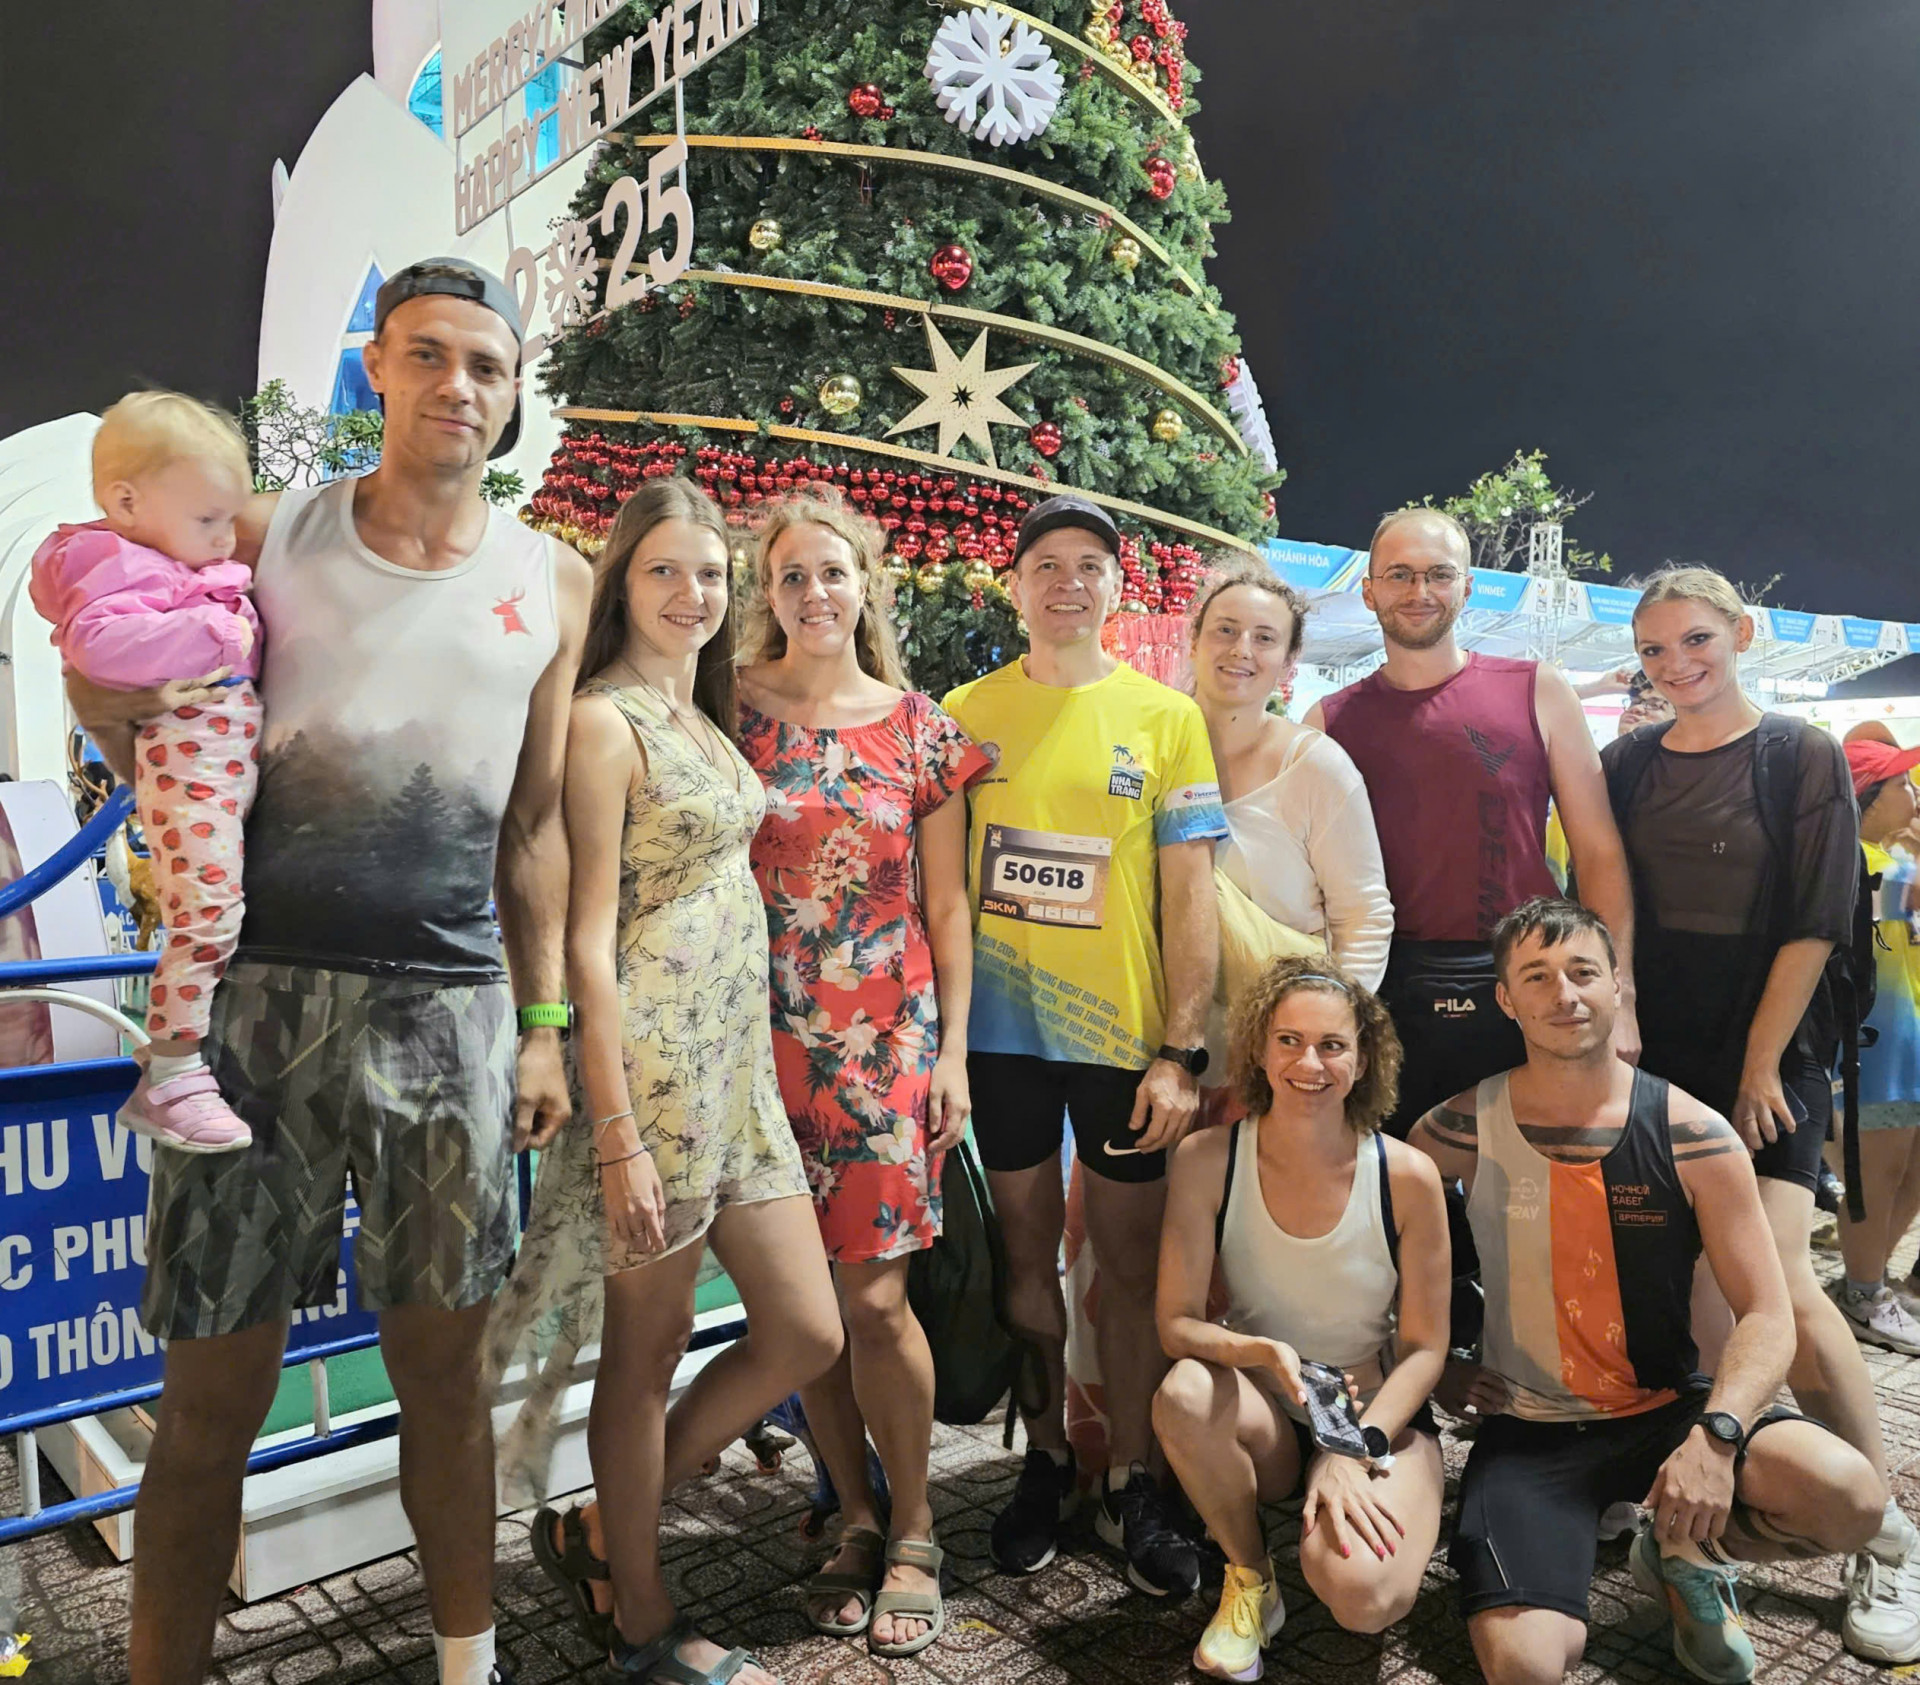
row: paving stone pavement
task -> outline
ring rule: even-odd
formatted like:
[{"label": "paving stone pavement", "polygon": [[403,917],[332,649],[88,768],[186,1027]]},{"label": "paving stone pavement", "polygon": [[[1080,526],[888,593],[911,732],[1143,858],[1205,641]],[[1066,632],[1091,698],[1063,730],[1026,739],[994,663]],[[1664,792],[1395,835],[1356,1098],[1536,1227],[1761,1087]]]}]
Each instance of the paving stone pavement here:
[{"label": "paving stone pavement", "polygon": [[[1172,1607],[1134,1592],[1084,1524],[1049,1569],[1025,1581],[999,1576],[987,1558],[988,1525],[1019,1471],[993,1428],[939,1430],[931,1463],[939,1539],[947,1551],[948,1632],[937,1645],[911,1660],[887,1662],[868,1656],[863,1642],[823,1638],[806,1626],[799,1583],[825,1552],[799,1534],[812,1474],[806,1454],[795,1446],[777,1474],[761,1475],[743,1448],[731,1449],[717,1474],[682,1491],[665,1517],[668,1580],[680,1606],[717,1640],[750,1646],[789,1685],[1156,1685],[1191,1678],[1187,1658],[1217,1594],[1217,1578],[1196,1598]],[[408,1552],[247,1607],[230,1602],[220,1619],[212,1678],[221,1685],[434,1685],[435,1663],[418,1561]],[[1306,1589],[1297,1568],[1298,1505],[1276,1506],[1267,1518],[1290,1616],[1267,1661],[1267,1678],[1321,1685],[1469,1685],[1478,1679],[1443,1558],[1463,1446],[1448,1435],[1449,1524],[1411,1617],[1377,1639],[1338,1630]],[[90,1528],[75,1527],[0,1551],[0,1604],[12,1602],[34,1637],[28,1685],[120,1685],[127,1677],[125,1647],[129,1578]],[[1837,1634],[1843,1603],[1836,1562],[1747,1569],[1743,1601],[1767,1685],[1887,1679],[1887,1674],[1845,1654]],[[524,1517],[508,1517],[497,1526],[499,1635],[524,1685],[603,1677],[600,1660],[573,1625],[566,1604],[531,1561]],[[1604,1547],[1592,1595],[1589,1648],[1578,1681],[1684,1678],[1670,1654],[1665,1616],[1630,1583],[1623,1542]],[[1920,1360],[1871,1352],[1896,1488],[1911,1513],[1920,1513]],[[18,1488],[10,1448],[0,1460],[0,1513],[15,1512]],[[43,1466],[48,1498],[59,1484]]]}]

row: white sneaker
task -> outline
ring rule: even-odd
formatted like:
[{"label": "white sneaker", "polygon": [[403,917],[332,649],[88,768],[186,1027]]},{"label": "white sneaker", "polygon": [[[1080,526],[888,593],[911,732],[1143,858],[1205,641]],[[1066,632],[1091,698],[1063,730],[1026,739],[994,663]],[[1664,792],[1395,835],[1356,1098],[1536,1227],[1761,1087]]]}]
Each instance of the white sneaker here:
[{"label": "white sneaker", "polygon": [[1920,1582],[1911,1553],[1900,1563],[1888,1564],[1868,1548],[1846,1559],[1847,1610],[1843,1618],[1842,1635],[1846,1648],[1856,1656],[1888,1666],[1920,1661]]},{"label": "white sneaker", "polygon": [[1641,1515],[1639,1506],[1631,1501],[1620,1501],[1609,1506],[1601,1515],[1598,1521],[1596,1531],[1599,1541],[1609,1543],[1624,1535],[1635,1532],[1639,1526]]},{"label": "white sneaker", "polygon": [[1858,1341],[1905,1354],[1920,1354],[1920,1324],[1896,1295],[1883,1284],[1872,1295],[1861,1292],[1840,1279],[1829,1288],[1829,1294],[1850,1323]]}]

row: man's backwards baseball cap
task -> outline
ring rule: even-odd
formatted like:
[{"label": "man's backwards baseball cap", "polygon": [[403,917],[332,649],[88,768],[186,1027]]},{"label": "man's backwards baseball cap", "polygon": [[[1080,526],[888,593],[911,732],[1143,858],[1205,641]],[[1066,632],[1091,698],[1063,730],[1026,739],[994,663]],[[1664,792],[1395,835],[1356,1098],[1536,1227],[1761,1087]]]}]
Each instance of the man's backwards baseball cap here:
[{"label": "man's backwards baseball cap", "polygon": [[1023,520],[1017,539],[1014,558],[1016,562],[1035,541],[1049,532],[1064,528],[1079,528],[1098,536],[1117,558],[1120,548],[1120,534],[1115,522],[1097,503],[1077,494],[1067,493],[1051,497],[1032,507]]},{"label": "man's backwards baseball cap", "polygon": [[[375,328],[376,336],[393,310],[406,301],[424,296],[441,295],[470,299],[495,312],[508,324],[517,348],[523,344],[517,300],[512,290],[494,274],[462,258],[440,257],[419,261],[397,272],[376,291]],[[501,436],[488,455],[491,460],[511,452],[518,440],[522,417],[519,397]]]}]

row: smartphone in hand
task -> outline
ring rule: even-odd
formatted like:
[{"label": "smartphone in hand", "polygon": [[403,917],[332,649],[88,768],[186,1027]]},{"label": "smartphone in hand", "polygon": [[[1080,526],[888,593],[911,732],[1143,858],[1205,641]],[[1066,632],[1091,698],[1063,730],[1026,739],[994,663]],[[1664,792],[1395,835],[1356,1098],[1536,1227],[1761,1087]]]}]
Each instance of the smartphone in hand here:
[{"label": "smartphone in hand", "polygon": [[1302,1359],[1299,1366],[1302,1382],[1307,1395],[1306,1404],[1309,1431],[1315,1444],[1328,1452],[1365,1460],[1372,1456],[1360,1425],[1357,1408],[1348,1390],[1346,1375],[1341,1370],[1318,1362]]}]

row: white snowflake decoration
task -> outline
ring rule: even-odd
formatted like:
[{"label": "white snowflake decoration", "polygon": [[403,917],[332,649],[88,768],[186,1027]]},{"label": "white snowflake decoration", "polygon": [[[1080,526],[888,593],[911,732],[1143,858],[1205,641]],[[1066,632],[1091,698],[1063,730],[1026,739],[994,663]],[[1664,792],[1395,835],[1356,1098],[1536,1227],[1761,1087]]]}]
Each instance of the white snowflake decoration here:
[{"label": "white snowflake decoration", "polygon": [[575,220],[559,223],[555,237],[543,254],[547,272],[545,299],[553,337],[559,338],[566,330],[587,321],[593,315],[599,284],[597,257],[588,223]]},{"label": "white snowflake decoration", "polygon": [[1242,440],[1254,456],[1261,461],[1269,472],[1277,471],[1279,466],[1271,431],[1257,384],[1246,361],[1242,357],[1237,376],[1228,389],[1228,402]]},{"label": "white snowflake decoration", "polygon": [[936,102],[951,124],[997,147],[1031,139],[1048,128],[1064,90],[1064,77],[1042,34],[988,5],[946,18],[937,32],[924,70],[935,91]]}]

